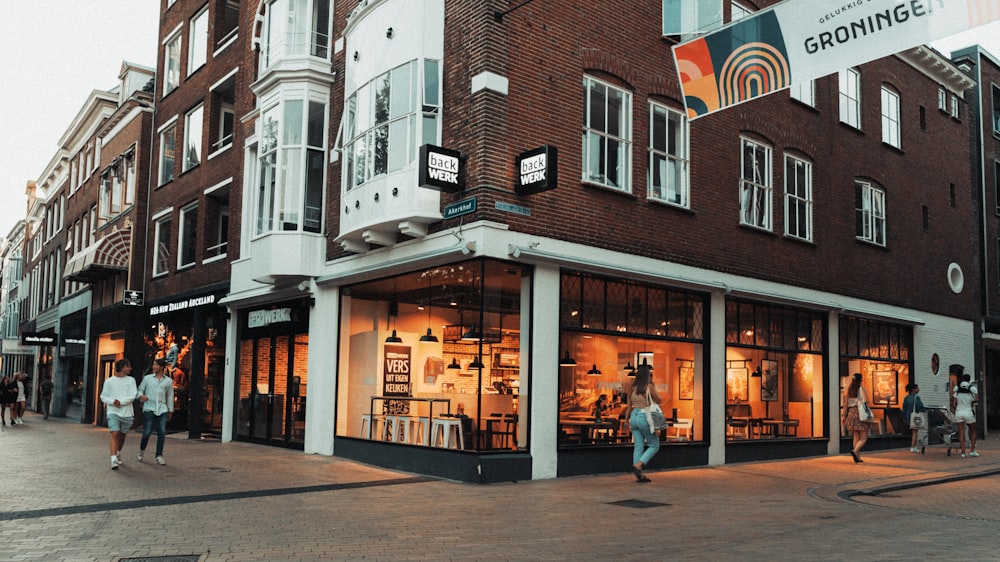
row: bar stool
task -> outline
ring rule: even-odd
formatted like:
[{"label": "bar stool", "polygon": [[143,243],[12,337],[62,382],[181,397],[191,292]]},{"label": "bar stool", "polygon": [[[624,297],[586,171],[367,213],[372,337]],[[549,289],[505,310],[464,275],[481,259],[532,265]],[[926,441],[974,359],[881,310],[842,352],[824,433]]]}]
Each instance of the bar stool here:
[{"label": "bar stool", "polygon": [[[379,438],[382,424],[384,420],[381,415],[363,414],[362,417],[361,428],[359,433],[359,437],[366,438],[370,436],[374,438]],[[368,428],[371,432],[369,436]]]},{"label": "bar stool", "polygon": [[425,416],[412,416],[408,418],[409,424],[408,430],[410,439],[409,443],[429,446],[430,436],[429,425],[430,419]]},{"label": "bar stool", "polygon": [[409,443],[409,416],[403,415],[386,415],[387,440],[392,442],[403,443]]},{"label": "bar stool", "polygon": [[432,446],[448,448],[464,449],[464,439],[462,433],[461,420],[453,418],[435,418],[432,422],[431,430],[432,436]]}]

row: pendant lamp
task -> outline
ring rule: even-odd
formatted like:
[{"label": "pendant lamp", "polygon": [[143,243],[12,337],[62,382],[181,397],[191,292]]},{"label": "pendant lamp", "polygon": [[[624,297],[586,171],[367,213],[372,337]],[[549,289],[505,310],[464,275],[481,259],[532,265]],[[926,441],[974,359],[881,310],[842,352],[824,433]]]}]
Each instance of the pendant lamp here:
[{"label": "pendant lamp", "polygon": [[428,277],[428,302],[427,306],[428,312],[428,325],[426,334],[420,337],[419,342],[424,343],[436,343],[439,341],[437,337],[433,335],[430,325],[431,317],[431,298],[432,294],[431,287],[431,280],[429,275]]}]

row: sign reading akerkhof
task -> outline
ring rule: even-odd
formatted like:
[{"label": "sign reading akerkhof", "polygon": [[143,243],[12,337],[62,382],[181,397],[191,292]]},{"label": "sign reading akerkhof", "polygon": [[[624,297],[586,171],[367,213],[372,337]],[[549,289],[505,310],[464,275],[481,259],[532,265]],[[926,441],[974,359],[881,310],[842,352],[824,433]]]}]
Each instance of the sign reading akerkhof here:
[{"label": "sign reading akerkhof", "polygon": [[556,147],[546,145],[521,153],[517,158],[517,175],[518,181],[514,191],[520,195],[528,195],[538,193],[555,188],[557,184],[557,151]]},{"label": "sign reading akerkhof", "polygon": [[465,170],[464,159],[459,151],[452,150],[428,144],[421,146],[418,165],[419,169],[418,178],[419,186],[430,189],[447,193],[454,193],[462,190],[465,182]]}]

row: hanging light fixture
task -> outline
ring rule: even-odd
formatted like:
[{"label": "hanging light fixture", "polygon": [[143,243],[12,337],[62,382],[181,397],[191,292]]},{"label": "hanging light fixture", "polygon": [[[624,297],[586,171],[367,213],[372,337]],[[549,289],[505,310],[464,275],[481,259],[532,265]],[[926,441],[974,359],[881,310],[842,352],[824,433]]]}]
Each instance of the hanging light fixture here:
[{"label": "hanging light fixture", "polygon": [[623,369],[627,376],[631,377],[635,377],[635,368],[631,362],[631,355],[632,347],[630,341],[629,348],[630,355],[626,365]]},{"label": "hanging light fixture", "polygon": [[566,350],[563,357],[560,359],[559,364],[561,366],[576,366],[577,364],[575,360],[570,356],[568,350]]},{"label": "hanging light fixture", "polygon": [[389,319],[392,319],[392,326],[393,328],[390,336],[386,338],[385,343],[402,343],[403,340],[398,336],[395,327],[395,317],[398,316],[398,298],[394,285],[394,297],[389,305],[387,323],[387,330],[389,326]]},{"label": "hanging light fixture", "polygon": [[483,340],[483,335],[481,331],[476,330],[476,326],[473,324],[461,337],[461,341],[470,342],[477,342]]},{"label": "hanging light fixture", "polygon": [[599,376],[603,373],[597,368],[596,363],[596,337],[591,337],[593,342],[593,349],[594,353],[593,358],[594,362],[591,369],[587,371],[587,375],[592,376]]},{"label": "hanging light fixture", "polygon": [[482,369],[486,367],[482,361],[481,356],[477,356],[477,358],[469,364],[469,368],[472,369]]},{"label": "hanging light fixture", "polygon": [[457,358],[453,356],[452,362],[447,366],[447,369],[452,370],[459,370],[461,369],[461,365],[457,362]]},{"label": "hanging light fixture", "polygon": [[436,343],[439,341],[437,337],[432,334],[432,330],[430,326],[431,318],[431,299],[432,295],[431,282],[431,278],[428,273],[428,301],[427,305],[428,315],[428,324],[426,334],[420,337],[419,341],[422,343]]}]

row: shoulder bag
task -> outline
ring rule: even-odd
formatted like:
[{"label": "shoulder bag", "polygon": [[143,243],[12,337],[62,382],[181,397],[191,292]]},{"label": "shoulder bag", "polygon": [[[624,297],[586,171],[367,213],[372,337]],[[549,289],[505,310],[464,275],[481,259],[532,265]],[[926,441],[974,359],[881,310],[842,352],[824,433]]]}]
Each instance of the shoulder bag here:
[{"label": "shoulder bag", "polygon": [[657,432],[667,428],[668,423],[662,410],[658,404],[653,401],[648,386],[647,388],[646,395],[649,406],[645,410],[647,422],[649,427],[652,432]]},{"label": "shoulder bag", "polygon": [[874,415],[872,411],[865,401],[859,399],[857,402],[857,406],[859,418],[860,421],[865,422],[874,422]]},{"label": "shoulder bag", "polygon": [[921,412],[913,411],[910,416],[909,425],[911,429],[925,429],[927,426],[927,415],[925,412]]}]

